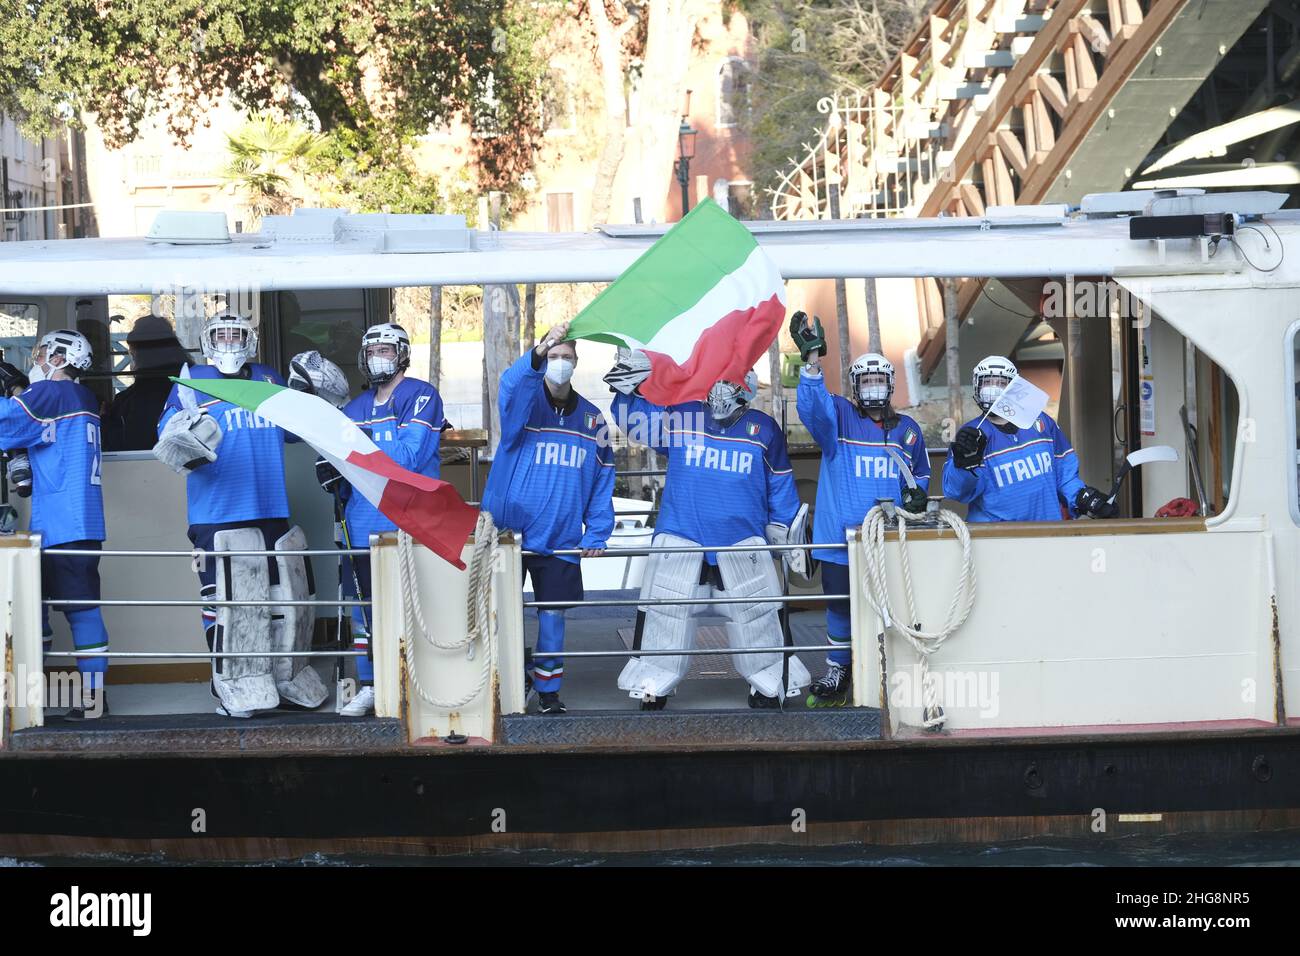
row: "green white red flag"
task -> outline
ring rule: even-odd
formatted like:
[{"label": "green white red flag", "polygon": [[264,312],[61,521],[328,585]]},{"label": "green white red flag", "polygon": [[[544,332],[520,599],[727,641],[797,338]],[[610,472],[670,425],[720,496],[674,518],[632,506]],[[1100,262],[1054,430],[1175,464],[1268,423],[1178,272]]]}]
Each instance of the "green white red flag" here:
[{"label": "green white red flag", "polygon": [[667,405],[704,398],[712,385],[722,379],[740,384],[779,333],[785,319],[785,283],[771,260],[761,249],[748,229],[708,198],[695,207],[572,320],[568,336],[599,341],[645,352],[652,365],[639,393],[654,404]]},{"label": "green white red flag", "polygon": [[477,522],[478,510],[465,503],[452,484],[407,470],[378,448],[370,437],[337,408],[317,396],[271,383],[238,379],[200,379],[172,377],[172,381],[248,410],[306,441],[338,470],[356,492],[361,494],[393,522],[434,553],[463,570],[462,551]]}]

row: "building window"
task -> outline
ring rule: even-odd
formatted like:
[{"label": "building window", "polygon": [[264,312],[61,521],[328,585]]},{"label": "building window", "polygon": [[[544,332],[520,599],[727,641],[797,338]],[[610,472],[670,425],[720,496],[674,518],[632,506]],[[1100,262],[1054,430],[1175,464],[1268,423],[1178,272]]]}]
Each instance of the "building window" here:
[{"label": "building window", "polygon": [[749,67],[742,59],[735,57],[727,57],[718,70],[717,128],[725,128],[734,127],[748,117],[750,106],[750,84]]}]

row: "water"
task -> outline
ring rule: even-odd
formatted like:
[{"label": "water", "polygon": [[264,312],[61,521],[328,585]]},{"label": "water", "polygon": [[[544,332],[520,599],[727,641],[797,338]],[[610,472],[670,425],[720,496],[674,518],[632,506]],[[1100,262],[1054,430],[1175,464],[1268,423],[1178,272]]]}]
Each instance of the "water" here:
[{"label": "water", "polygon": [[[663,866],[672,867],[731,866],[925,867],[1047,867],[1174,866],[1281,867],[1300,866],[1300,830],[1291,832],[1209,835],[1195,834],[1148,837],[1134,836],[1087,839],[1025,840],[992,845],[859,846],[802,847],[767,845],[635,853],[584,853],[554,850],[502,850],[431,857],[310,854],[299,859],[261,863],[233,864],[250,866],[325,867],[344,866],[577,867]],[[0,866],[79,866],[166,865],[170,862],[162,855],[105,854],[96,856],[23,859],[0,857]],[[204,865],[189,860],[180,865]]]}]

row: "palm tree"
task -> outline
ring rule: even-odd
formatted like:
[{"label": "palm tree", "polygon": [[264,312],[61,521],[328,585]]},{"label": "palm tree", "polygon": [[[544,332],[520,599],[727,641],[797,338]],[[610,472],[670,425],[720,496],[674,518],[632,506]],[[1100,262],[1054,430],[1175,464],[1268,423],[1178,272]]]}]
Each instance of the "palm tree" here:
[{"label": "palm tree", "polygon": [[292,192],[293,180],[300,178],[311,161],[317,157],[323,146],[323,138],[294,123],[280,121],[269,115],[251,118],[237,133],[227,135],[228,161],[221,171],[223,181],[243,194],[254,224],[264,216],[289,213],[300,200]]}]

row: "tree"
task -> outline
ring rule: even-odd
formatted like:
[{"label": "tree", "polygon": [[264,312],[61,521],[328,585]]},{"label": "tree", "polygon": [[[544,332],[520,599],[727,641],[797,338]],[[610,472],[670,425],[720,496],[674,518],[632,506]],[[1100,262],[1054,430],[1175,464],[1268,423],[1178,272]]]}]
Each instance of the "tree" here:
[{"label": "tree", "polygon": [[17,118],[28,132],[41,134],[60,121],[76,122],[83,113],[93,114],[111,147],[130,143],[147,117],[163,115],[172,134],[181,141],[202,120],[214,99],[228,95],[237,107],[303,121],[326,136],[337,156],[360,163],[385,157],[413,137],[461,115],[483,116],[476,106],[490,81],[494,130],[473,140],[475,157],[489,188],[510,180],[527,168],[541,127],[535,103],[542,69],[534,52],[545,18],[523,0],[450,0],[441,4],[411,0],[130,0],[26,0],[0,21],[0,109]]},{"label": "tree", "polygon": [[323,150],[323,138],[296,124],[281,122],[270,116],[261,116],[251,120],[236,133],[227,135],[228,160],[221,172],[222,180],[240,192],[255,222],[266,215],[288,214],[300,200],[293,192],[296,182]]},{"label": "tree", "polygon": [[753,179],[761,192],[775,186],[791,159],[801,159],[804,145],[815,135],[820,119],[816,103],[824,97],[867,91],[876,81],[911,34],[928,4],[926,0],[737,0],[759,40],[759,65],[754,77],[752,112],[746,124],[753,144]]}]

